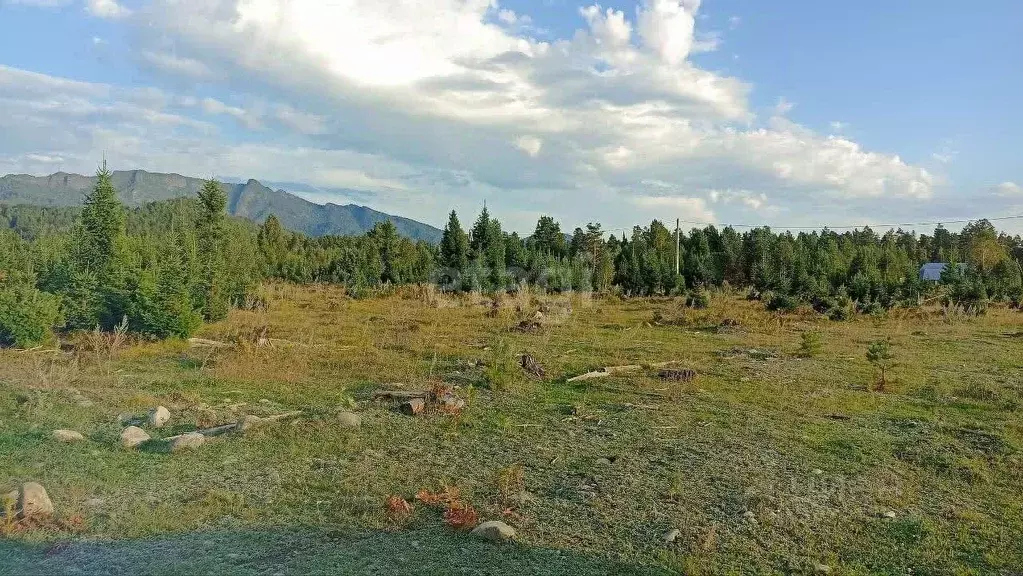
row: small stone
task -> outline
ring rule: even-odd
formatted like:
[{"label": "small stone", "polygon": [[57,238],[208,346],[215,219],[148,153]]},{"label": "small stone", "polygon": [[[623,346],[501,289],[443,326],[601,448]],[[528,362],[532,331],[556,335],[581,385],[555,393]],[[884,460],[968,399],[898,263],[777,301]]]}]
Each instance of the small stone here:
[{"label": "small stone", "polygon": [[338,422],[342,428],[359,428],[361,425],[361,417],[355,413],[347,411],[343,411],[338,414]]},{"label": "small stone", "polygon": [[824,473],[825,472],[821,469],[815,469],[811,472],[815,475],[823,475]]},{"label": "small stone", "polygon": [[76,431],[64,429],[57,429],[52,434],[53,439],[59,442],[70,443],[79,442],[85,440],[84,436],[80,433]]},{"label": "small stone", "polygon": [[831,567],[827,565],[821,564],[814,564],[814,572],[818,574],[831,574]]},{"label": "small stone", "polygon": [[681,535],[681,531],[678,529],[674,529],[665,534],[664,539],[665,543],[670,544],[674,543]]},{"label": "small stone", "polygon": [[206,438],[203,434],[196,432],[189,432],[173,439],[170,443],[170,448],[172,452],[193,449],[200,447],[206,442]]},{"label": "small stone", "polygon": [[751,524],[757,524],[757,519],[755,514],[751,511],[747,511],[742,515],[745,521]]},{"label": "small stone", "polygon": [[893,519],[897,517],[897,513],[894,511],[890,510],[884,513],[884,517],[889,519]]},{"label": "small stone", "polygon": [[17,514],[20,519],[48,516],[52,515],[54,510],[53,505],[44,487],[38,483],[32,482],[28,482],[21,486],[19,495],[16,506]]},{"label": "small stone", "polygon": [[171,415],[168,409],[162,406],[158,406],[149,412],[148,421],[150,425],[155,428],[160,428],[167,424],[171,418]]},{"label": "small stone", "polygon": [[123,430],[120,436],[122,444],[125,448],[133,449],[138,447],[151,439],[150,435],[140,428],[136,426],[129,426]]},{"label": "small stone", "polygon": [[481,524],[471,531],[471,535],[494,542],[501,542],[510,540],[514,538],[516,534],[514,529],[510,526],[500,521],[488,521]]}]

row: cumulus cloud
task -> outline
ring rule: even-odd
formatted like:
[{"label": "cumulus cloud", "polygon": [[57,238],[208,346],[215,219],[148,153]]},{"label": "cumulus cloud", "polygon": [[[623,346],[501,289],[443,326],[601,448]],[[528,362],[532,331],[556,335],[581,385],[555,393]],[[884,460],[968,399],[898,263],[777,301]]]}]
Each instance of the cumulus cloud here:
[{"label": "cumulus cloud", "polygon": [[121,18],[129,15],[132,12],[120,4],[115,0],[87,0],[86,5],[86,10],[92,15],[101,18]]},{"label": "cumulus cloud", "polygon": [[[744,191],[718,206],[758,210],[772,203],[837,205],[866,198],[928,199],[941,179],[891,154],[867,150],[848,138],[822,136],[784,118],[793,105],[782,98],[768,120],[758,119],[747,100],[751,87],[742,80],[696,67],[689,56],[716,47],[720,37],[698,29],[699,0],[643,0],[633,14],[595,4],[581,8],[578,31],[551,41],[529,36],[528,16],[500,8],[490,0],[431,0],[413,3],[390,0],[157,0],[122,15],[142,64],[159,75],[204,80],[183,93],[114,95],[110,87],[36,75],[26,84],[17,82],[22,71],[0,67],[0,99],[7,89],[19,110],[39,122],[55,122],[77,108],[86,119],[73,124],[74,142],[62,135],[32,133],[27,120],[18,120],[18,142],[8,138],[8,164],[27,160],[21,152],[89,158],[112,129],[128,132],[116,142],[135,148],[123,158],[143,167],[201,174],[218,173],[386,192],[386,208],[439,223],[450,206],[478,207],[481,196],[496,208],[524,219],[547,210],[570,225],[599,219],[609,226],[628,226],[666,211],[688,211],[711,220],[707,199],[690,191]],[[135,110],[135,124],[102,125],[89,116]],[[223,120],[238,122],[244,134],[224,131]],[[532,223],[515,221],[510,224],[524,230]]]},{"label": "cumulus cloud", "polygon": [[203,63],[192,58],[180,57],[170,53],[147,50],[141,53],[141,58],[144,63],[162,72],[197,79],[206,78],[212,76],[211,70]]},{"label": "cumulus cloud", "polygon": [[995,187],[996,193],[1001,196],[1016,197],[1023,197],[1023,187],[1013,182],[1006,181],[1000,184]]}]

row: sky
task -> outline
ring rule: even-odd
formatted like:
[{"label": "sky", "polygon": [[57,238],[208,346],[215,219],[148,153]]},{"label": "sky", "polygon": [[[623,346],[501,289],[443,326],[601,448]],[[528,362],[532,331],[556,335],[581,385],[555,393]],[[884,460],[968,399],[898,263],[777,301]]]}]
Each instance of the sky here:
[{"label": "sky", "polygon": [[[0,0],[0,173],[94,172],[104,155],[113,170],[139,169],[242,181],[253,178],[320,203],[356,203],[440,226],[453,208],[467,225],[485,204],[506,228],[529,233],[540,215],[551,214],[568,230],[596,221],[612,232],[656,219],[788,227],[910,223],[1023,214],[1023,39],[1023,3],[1013,0],[864,0],[853,2],[734,0],[644,0],[595,4],[565,0]],[[1000,220],[1002,229],[1023,232],[1023,220]]]}]

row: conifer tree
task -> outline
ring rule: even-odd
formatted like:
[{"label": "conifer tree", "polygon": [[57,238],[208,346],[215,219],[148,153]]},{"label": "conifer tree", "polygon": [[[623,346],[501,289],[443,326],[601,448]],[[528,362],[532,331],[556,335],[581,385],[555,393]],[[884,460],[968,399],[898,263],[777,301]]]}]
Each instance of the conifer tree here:
[{"label": "conifer tree", "polygon": [[110,274],[118,243],[124,235],[125,221],[124,209],[113,186],[112,175],[104,162],[97,174],[97,181],[92,191],[86,195],[81,216],[81,220],[84,233],[83,242],[83,254],[85,267],[104,279]]},{"label": "conifer tree", "polygon": [[227,198],[220,185],[215,179],[205,181],[198,195],[199,202],[196,223],[196,230],[199,270],[196,305],[206,320],[215,321],[227,316],[230,295],[227,290],[225,274],[225,213]]},{"label": "conifer tree", "polygon": [[465,270],[468,264],[469,241],[466,233],[462,227],[454,210],[450,213],[448,223],[444,229],[440,247],[440,258],[443,265],[461,272]]},{"label": "conifer tree", "polygon": [[280,275],[283,271],[283,266],[287,251],[287,245],[283,228],[275,215],[271,214],[260,228],[257,237],[257,243],[259,250],[263,257],[265,273],[270,276]]}]

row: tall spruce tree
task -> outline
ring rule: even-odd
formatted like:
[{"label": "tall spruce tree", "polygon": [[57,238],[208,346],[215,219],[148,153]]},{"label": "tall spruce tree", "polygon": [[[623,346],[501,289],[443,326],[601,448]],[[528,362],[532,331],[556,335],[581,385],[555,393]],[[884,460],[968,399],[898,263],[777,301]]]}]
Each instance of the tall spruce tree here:
[{"label": "tall spruce tree", "polygon": [[469,256],[469,241],[468,236],[462,227],[454,209],[449,216],[449,220],[444,230],[440,246],[440,258],[443,265],[461,272],[465,270],[468,264]]},{"label": "tall spruce tree", "polygon": [[218,182],[213,179],[208,179],[197,194],[199,202],[196,218],[196,234],[198,253],[198,262],[200,267],[196,293],[194,299],[196,306],[206,320],[213,321],[226,317],[228,311],[230,295],[227,288],[225,254],[225,241],[226,195]]},{"label": "tall spruce tree", "polygon": [[284,274],[283,267],[288,250],[285,232],[276,216],[271,213],[261,227],[257,235],[257,244],[264,263],[264,273],[269,276],[280,276]]},{"label": "tall spruce tree", "polygon": [[81,221],[84,233],[83,265],[103,280],[110,274],[118,243],[123,238],[125,231],[125,219],[124,208],[117,196],[112,180],[112,175],[105,162],[97,173],[97,181],[92,191],[87,194],[84,200],[84,207],[81,214]]}]

